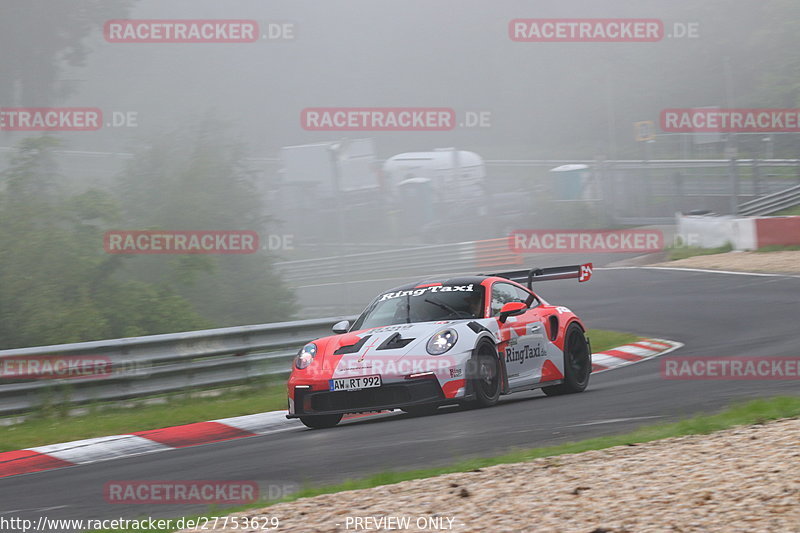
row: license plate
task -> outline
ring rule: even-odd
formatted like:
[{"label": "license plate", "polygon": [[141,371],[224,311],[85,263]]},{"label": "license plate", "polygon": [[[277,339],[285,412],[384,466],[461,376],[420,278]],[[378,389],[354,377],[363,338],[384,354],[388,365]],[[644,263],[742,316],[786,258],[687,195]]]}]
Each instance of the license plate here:
[{"label": "license plate", "polygon": [[351,390],[380,387],[382,383],[380,375],[376,375],[372,376],[365,376],[346,378],[335,379],[329,380],[330,391]]}]

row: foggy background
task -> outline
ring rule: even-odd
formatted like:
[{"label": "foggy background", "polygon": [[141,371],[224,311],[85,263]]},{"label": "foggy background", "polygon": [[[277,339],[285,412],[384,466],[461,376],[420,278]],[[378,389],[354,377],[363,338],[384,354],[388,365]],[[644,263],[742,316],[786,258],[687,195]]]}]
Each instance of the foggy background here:
[{"label": "foggy background", "polygon": [[[437,146],[456,146],[474,150],[488,158],[581,158],[602,153],[612,158],[639,154],[632,133],[632,122],[655,119],[664,107],[726,106],[730,90],[736,107],[791,107],[797,104],[797,88],[781,82],[796,74],[797,4],[788,0],[750,1],[608,1],[596,2],[522,1],[296,1],[158,1],[58,2],[4,1],[2,105],[79,105],[138,112],[139,126],[136,131],[108,131],[67,135],[70,148],[117,151],[128,147],[131,139],[182,126],[194,117],[209,113],[231,124],[230,135],[244,139],[253,155],[274,156],[280,147],[331,139],[332,132],[306,132],[299,126],[299,112],[305,107],[438,106],[491,112],[491,127],[438,132],[374,133],[380,156]],[[293,41],[263,41],[239,44],[215,43],[110,43],[103,40],[102,25],[106,18],[157,19],[252,19],[261,22],[294,22],[297,36]],[[522,43],[509,40],[507,26],[512,18],[661,18],[669,35],[673,22],[699,24],[699,38],[668,39],[653,43]],[[79,27],[83,52],[82,67],[63,64],[64,49],[50,58],[56,70],[52,82],[26,64],[43,52],[41,40],[50,40],[66,25]],[[725,58],[731,63],[730,78],[726,83]],[[4,145],[16,140],[6,131]]]}]

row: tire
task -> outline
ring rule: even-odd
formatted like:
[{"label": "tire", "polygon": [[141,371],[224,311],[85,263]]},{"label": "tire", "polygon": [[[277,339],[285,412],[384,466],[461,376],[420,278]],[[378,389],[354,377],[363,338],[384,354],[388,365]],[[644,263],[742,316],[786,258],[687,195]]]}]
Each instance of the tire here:
[{"label": "tire", "polygon": [[488,343],[484,342],[477,347],[474,359],[475,363],[475,375],[471,378],[471,386],[476,398],[468,404],[474,407],[489,407],[495,405],[498,401],[501,390],[501,378],[500,363],[495,348]]},{"label": "tire", "polygon": [[564,359],[564,379],[562,384],[541,388],[546,395],[551,396],[581,392],[585,390],[588,384],[592,369],[589,344],[581,327],[574,322],[568,328],[565,336]]},{"label": "tire", "polygon": [[316,429],[321,429],[330,428],[336,426],[342,418],[343,414],[328,414],[330,415],[325,415],[303,416],[299,417],[300,421],[309,428]]},{"label": "tire", "polygon": [[438,405],[420,405],[418,406],[410,406],[401,408],[402,411],[412,416],[426,416],[434,414],[438,411]]}]

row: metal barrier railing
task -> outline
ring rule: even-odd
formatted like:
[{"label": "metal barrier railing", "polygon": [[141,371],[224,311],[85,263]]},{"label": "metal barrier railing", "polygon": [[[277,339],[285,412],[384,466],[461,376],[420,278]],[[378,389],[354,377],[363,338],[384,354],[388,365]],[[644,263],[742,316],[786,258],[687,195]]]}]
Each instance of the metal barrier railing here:
[{"label": "metal barrier railing", "polygon": [[510,250],[507,238],[493,239],[447,244],[422,246],[380,251],[275,263],[276,268],[280,269],[283,278],[291,285],[296,286],[309,282],[330,278],[333,272],[346,271],[347,276],[355,279],[391,272],[393,276],[429,275],[444,272],[470,271],[476,273],[483,270],[522,264],[522,257]]},{"label": "metal barrier railing", "polygon": [[[140,397],[201,387],[230,384],[256,377],[289,373],[292,359],[301,345],[312,339],[332,334],[330,328],[336,321],[355,317],[333,317],[327,318],[159,335],[27,348],[0,351],[0,415],[27,411],[48,401],[75,404]],[[77,359],[103,361],[107,363],[102,372],[90,376],[66,377],[56,373],[20,373],[19,369],[34,368],[41,370],[47,362],[50,368],[64,368],[69,362]]]},{"label": "metal barrier railing", "polygon": [[800,184],[793,187],[757,198],[739,205],[739,215],[750,216],[769,215],[800,204]]}]

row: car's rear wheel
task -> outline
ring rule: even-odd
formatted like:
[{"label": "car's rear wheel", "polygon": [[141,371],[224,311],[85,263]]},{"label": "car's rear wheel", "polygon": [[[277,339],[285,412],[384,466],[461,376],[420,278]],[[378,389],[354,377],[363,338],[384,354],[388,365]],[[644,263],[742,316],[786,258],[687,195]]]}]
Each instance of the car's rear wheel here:
[{"label": "car's rear wheel", "polygon": [[303,416],[299,417],[300,421],[309,428],[316,429],[323,429],[332,427],[338,424],[342,418],[343,414],[331,414],[327,415],[323,415]]},{"label": "car's rear wheel", "polygon": [[476,348],[476,354],[473,360],[475,367],[474,376],[471,377],[471,384],[475,399],[471,404],[477,407],[487,407],[497,404],[501,390],[501,378],[500,365],[495,348],[486,341]]},{"label": "car's rear wheel", "polygon": [[581,392],[587,388],[591,371],[591,356],[589,344],[581,327],[574,323],[569,326],[565,336],[564,357],[564,378],[561,384],[542,388],[545,395],[552,396]]}]

